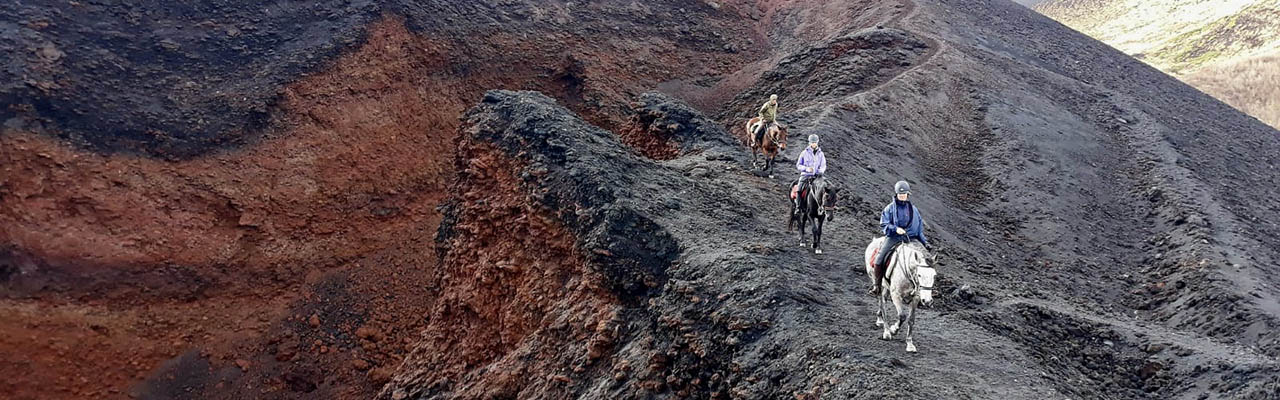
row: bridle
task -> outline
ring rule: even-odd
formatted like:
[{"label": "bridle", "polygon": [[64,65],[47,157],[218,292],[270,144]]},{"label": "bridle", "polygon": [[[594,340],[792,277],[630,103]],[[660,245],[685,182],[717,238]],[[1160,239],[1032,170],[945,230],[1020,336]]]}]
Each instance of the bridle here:
[{"label": "bridle", "polygon": [[777,148],[782,148],[784,143],[780,140],[780,136],[774,132],[781,132],[783,128],[779,128],[775,129],[769,129],[766,133],[766,135],[772,144]]},{"label": "bridle", "polygon": [[[919,279],[919,265],[914,265],[910,266],[902,265],[903,273],[908,273],[909,281],[913,286],[911,293],[912,296],[918,296],[922,290],[934,290],[934,285],[925,286],[920,284]],[[900,264],[907,264],[907,256],[900,247],[895,253],[893,257],[902,257],[896,262],[891,262],[885,273],[885,279],[891,281],[892,273],[897,270]],[[904,270],[909,268],[910,272]],[[932,257],[936,260],[936,255]],[[907,244],[902,245],[906,246]]]}]

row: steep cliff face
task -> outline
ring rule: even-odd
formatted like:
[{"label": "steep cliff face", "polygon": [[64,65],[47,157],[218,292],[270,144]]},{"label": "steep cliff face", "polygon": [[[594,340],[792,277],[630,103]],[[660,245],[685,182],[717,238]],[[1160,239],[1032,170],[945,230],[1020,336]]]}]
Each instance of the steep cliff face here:
[{"label": "steep cliff face", "polygon": [[[292,396],[367,398],[377,391],[416,341],[442,290],[433,286],[438,260],[433,241],[455,167],[458,116],[490,88],[527,88],[553,94],[600,126],[627,124],[629,104],[645,86],[674,77],[717,75],[739,64],[752,40],[730,15],[702,6],[681,14],[658,3],[636,9],[621,3],[582,7],[536,3],[381,3],[177,6],[143,3],[116,8],[84,3],[70,10],[39,2],[0,5],[9,31],[0,48],[13,56],[3,91],[5,128],[0,140],[0,249],[3,260],[5,329],[13,329],[0,344],[7,360],[5,391],[18,398],[83,397],[129,394],[165,398],[182,392],[205,398]],[[685,22],[652,27],[653,19]]]},{"label": "steep cliff face", "polygon": [[[0,149],[0,373],[5,398],[769,398],[1198,398],[1268,398],[1280,391],[1280,292],[1276,288],[1280,203],[1273,194],[1280,143],[1275,131],[1142,63],[1009,1],[826,1],[822,2],[446,2],[175,6],[139,3],[120,8],[29,2],[2,5],[0,51],[14,55],[3,73],[31,78],[0,88],[7,105]],[[860,260],[894,181],[908,179],[938,253],[939,303],[918,315],[917,354],[904,353],[902,341],[881,341]],[[809,134],[819,134],[839,199],[819,256],[785,229],[790,165]],[[792,136],[775,177],[753,170],[740,127],[768,95],[777,93]]]}]

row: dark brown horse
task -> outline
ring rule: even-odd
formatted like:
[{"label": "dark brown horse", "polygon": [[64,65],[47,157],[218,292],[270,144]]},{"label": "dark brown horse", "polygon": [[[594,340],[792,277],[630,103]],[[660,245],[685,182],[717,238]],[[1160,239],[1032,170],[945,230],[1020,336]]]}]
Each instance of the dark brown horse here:
[{"label": "dark brown horse", "polygon": [[791,213],[787,229],[789,233],[798,221],[799,228],[799,239],[802,247],[806,247],[806,234],[805,229],[807,224],[812,224],[812,234],[814,254],[822,254],[821,243],[823,226],[825,222],[833,219],[833,214],[837,200],[839,189],[828,183],[824,177],[819,176],[812,181],[807,190],[800,193],[797,201],[800,205],[799,214]]},{"label": "dark brown horse", "polygon": [[749,120],[746,125],[746,129],[749,147],[752,149],[753,161],[753,166],[758,165],[757,158],[757,153],[762,153],[766,158],[765,163],[761,170],[766,172],[771,170],[776,156],[782,151],[786,149],[787,133],[787,129],[783,126],[779,124],[774,124],[764,133],[763,138],[757,138],[755,133],[761,121],[760,117],[756,117]]}]

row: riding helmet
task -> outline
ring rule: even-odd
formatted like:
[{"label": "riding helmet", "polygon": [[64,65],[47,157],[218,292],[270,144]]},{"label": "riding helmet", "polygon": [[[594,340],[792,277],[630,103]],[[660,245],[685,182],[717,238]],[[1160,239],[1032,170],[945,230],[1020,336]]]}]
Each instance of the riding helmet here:
[{"label": "riding helmet", "polygon": [[812,144],[816,144],[819,143],[819,138],[817,134],[812,134],[808,136],[808,143]]},{"label": "riding helmet", "polygon": [[906,194],[910,193],[910,186],[908,182],[904,181],[898,181],[895,185],[895,192],[898,194]]}]

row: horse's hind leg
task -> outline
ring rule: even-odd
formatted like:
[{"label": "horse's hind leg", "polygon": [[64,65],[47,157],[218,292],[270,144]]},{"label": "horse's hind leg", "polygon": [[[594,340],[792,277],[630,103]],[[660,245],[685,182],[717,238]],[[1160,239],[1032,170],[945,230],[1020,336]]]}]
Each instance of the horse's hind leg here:
[{"label": "horse's hind leg", "polygon": [[[884,312],[883,307],[883,292],[877,293],[876,294],[881,300],[879,309],[877,307],[876,320],[876,326],[881,327],[885,326]],[[868,271],[869,280],[871,281],[871,285],[874,287],[875,284],[874,279],[874,272]],[[869,268],[874,270],[874,267]]]},{"label": "horse's hind leg", "polygon": [[[887,320],[881,319],[881,325],[883,329],[881,337],[882,340],[890,340],[893,335],[890,330],[890,326],[887,322]],[[884,315],[882,316],[887,317],[887,311],[885,310],[886,304],[885,293],[882,291],[879,295],[879,315]]]},{"label": "horse's hind leg", "polygon": [[910,303],[905,325],[905,332],[906,352],[917,352],[917,349],[913,342],[913,335],[915,320],[917,309],[919,303],[918,299],[913,299]]},{"label": "horse's hind leg", "polygon": [[876,317],[876,321],[875,325],[878,327],[882,327],[885,326],[884,313],[883,306],[883,302],[881,302],[880,306],[877,310]]},{"label": "horse's hind leg", "polygon": [[801,214],[799,217],[799,239],[801,247],[806,247],[806,243],[805,239],[806,233],[806,223],[808,219],[806,215],[804,210],[801,210]]}]

